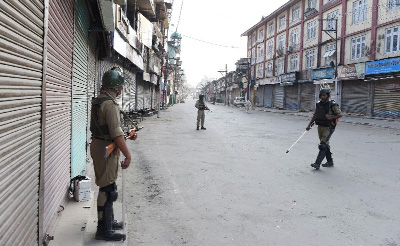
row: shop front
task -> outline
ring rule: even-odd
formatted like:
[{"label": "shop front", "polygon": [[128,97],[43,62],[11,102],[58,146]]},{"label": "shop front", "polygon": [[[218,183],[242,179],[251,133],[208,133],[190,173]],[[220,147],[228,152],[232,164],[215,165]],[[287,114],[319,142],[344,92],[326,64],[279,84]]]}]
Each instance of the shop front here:
[{"label": "shop front", "polygon": [[339,67],[338,72],[338,80],[341,81],[341,105],[340,105],[342,112],[358,114],[366,115],[370,115],[371,110],[370,97],[370,82],[364,81],[365,75],[365,63],[358,64],[353,64]]},{"label": "shop front", "polygon": [[380,117],[400,118],[400,103],[399,105],[400,97],[400,57],[396,58],[386,59],[377,61],[367,62],[365,70],[366,80],[372,81],[373,100],[372,115]]},{"label": "shop front", "polygon": [[264,79],[260,81],[260,85],[262,89],[263,87],[262,93],[263,91],[263,101],[264,107],[269,107],[269,108],[273,107],[273,95],[275,84],[279,84],[281,80],[281,77],[272,77],[270,78],[264,78]]},{"label": "shop front", "polygon": [[299,110],[302,111],[311,111],[315,110],[315,91],[316,86],[313,82],[311,77],[311,70],[308,70],[300,72],[298,83],[299,82],[300,97],[300,101]]},{"label": "shop front", "polygon": [[340,100],[338,96],[338,91],[336,90],[337,84],[334,78],[335,71],[334,68],[330,67],[328,68],[323,68],[312,70],[312,79],[314,84],[318,86],[315,87],[315,102],[318,102],[319,98],[319,91],[323,88],[328,88],[331,90],[330,99],[335,100],[338,104]]},{"label": "shop front", "polygon": [[285,91],[284,96],[285,94],[284,103],[285,108],[293,110],[298,110],[300,102],[299,97],[298,75],[298,72],[293,72],[295,73],[290,73],[281,75],[281,85],[284,87]]}]

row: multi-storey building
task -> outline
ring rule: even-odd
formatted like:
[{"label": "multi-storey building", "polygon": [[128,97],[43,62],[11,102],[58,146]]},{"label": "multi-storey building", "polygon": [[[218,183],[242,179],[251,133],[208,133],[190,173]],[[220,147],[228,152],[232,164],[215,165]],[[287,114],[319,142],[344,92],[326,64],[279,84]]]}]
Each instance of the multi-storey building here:
[{"label": "multi-storey building", "polygon": [[329,87],[332,91],[332,98],[339,102],[344,112],[385,117],[400,117],[400,78],[400,18],[396,13],[400,8],[400,2],[396,0],[291,0],[282,6],[241,35],[248,37],[248,55],[251,59],[251,77],[256,84],[251,91],[254,104],[260,106],[275,107],[302,110],[314,110],[320,86]]}]

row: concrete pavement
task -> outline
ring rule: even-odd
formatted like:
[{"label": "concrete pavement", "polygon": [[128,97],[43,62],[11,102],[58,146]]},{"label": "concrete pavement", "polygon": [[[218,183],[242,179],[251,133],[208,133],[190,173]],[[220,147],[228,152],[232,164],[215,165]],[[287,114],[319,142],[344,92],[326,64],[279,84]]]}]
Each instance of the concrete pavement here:
[{"label": "concrete pavement", "polygon": [[[127,245],[127,242],[108,242],[95,240],[94,235],[96,230],[97,222],[96,199],[98,190],[93,181],[92,184],[92,191],[91,200],[87,202],[75,202],[72,198],[68,203],[65,209],[60,215],[54,234],[54,240],[50,241],[50,245],[64,246],[71,245],[77,246],[82,245]],[[345,114],[339,121],[342,123],[357,125],[357,124],[372,127],[376,127],[385,128],[389,130],[400,130],[400,119],[387,119]],[[288,110],[283,110],[267,108],[255,108],[249,113],[266,114],[270,114],[272,113],[292,115],[298,117],[311,118],[313,112],[300,112]],[[121,220],[121,201],[120,197],[114,205],[116,219]],[[87,170],[89,170],[88,176],[94,180],[93,168],[89,162]],[[119,177],[117,183],[120,193],[121,191],[121,177]],[[222,104],[217,104],[213,107],[229,107]],[[146,126],[146,120],[140,124]],[[237,108],[237,110],[243,110],[243,108]],[[179,104],[174,106],[179,108]],[[161,110],[161,118],[163,112]],[[157,116],[151,116],[154,118]]]}]

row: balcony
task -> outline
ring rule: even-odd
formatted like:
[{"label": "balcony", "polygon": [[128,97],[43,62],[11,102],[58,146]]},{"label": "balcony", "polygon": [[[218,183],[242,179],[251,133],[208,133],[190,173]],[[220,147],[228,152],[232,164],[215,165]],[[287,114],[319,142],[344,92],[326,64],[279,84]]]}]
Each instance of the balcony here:
[{"label": "balcony", "polygon": [[151,73],[160,74],[161,68],[160,63],[161,65],[161,61],[156,55],[152,54],[149,59],[149,73]]},{"label": "balcony", "polygon": [[152,21],[153,21],[156,19],[156,15],[155,8],[154,0],[128,0],[128,4],[134,7],[135,1],[139,9],[139,13],[140,12],[145,16]]}]

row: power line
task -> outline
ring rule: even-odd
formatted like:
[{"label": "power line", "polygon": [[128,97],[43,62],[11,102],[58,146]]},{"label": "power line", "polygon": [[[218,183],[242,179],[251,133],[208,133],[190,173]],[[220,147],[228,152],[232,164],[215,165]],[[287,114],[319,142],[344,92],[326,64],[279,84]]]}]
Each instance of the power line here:
[{"label": "power line", "polygon": [[177,32],[179,24],[180,24],[181,15],[183,6],[184,0],[182,0],[180,11],[177,25],[175,33],[176,32]]},{"label": "power line", "polygon": [[182,34],[181,35],[187,38],[191,39],[204,43],[220,47],[230,48],[235,49],[239,49],[239,47],[232,46],[219,44],[206,41],[196,38],[192,37]]}]

